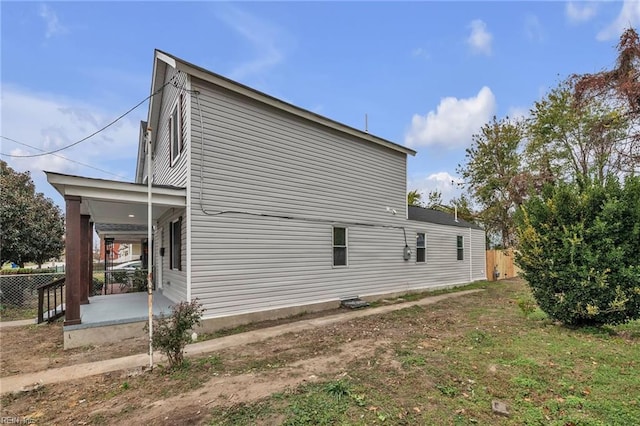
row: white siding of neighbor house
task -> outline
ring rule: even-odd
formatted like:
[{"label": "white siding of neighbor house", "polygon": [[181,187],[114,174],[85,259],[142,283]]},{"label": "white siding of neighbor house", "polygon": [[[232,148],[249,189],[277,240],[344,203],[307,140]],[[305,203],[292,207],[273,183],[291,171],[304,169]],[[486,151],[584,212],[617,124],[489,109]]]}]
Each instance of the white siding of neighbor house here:
[{"label": "white siding of neighbor house", "polygon": [[[200,299],[207,310],[204,317],[209,318],[331,301],[342,298],[371,295],[458,284],[484,277],[484,262],[475,264],[481,251],[484,260],[484,232],[406,220],[406,154],[352,138],[230,93],[193,78],[190,84],[201,94],[191,97],[191,223],[191,297]],[[348,267],[332,267],[332,225],[348,227]],[[415,263],[415,232],[427,233],[427,263]],[[465,259],[457,262],[456,235],[464,235]],[[412,260],[404,261],[402,256],[405,243],[403,225],[412,251]],[[386,207],[397,210],[395,216]]]}]

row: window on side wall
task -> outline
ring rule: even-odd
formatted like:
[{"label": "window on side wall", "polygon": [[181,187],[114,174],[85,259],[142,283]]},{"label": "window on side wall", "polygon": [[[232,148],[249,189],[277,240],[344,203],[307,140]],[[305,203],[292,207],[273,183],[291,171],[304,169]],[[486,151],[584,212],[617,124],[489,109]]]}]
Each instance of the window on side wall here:
[{"label": "window on side wall", "polygon": [[182,216],[180,218],[170,223],[170,269],[175,270],[181,270],[181,261],[182,225]]},{"label": "window on side wall", "polygon": [[416,262],[420,263],[424,263],[426,260],[426,240],[425,233],[417,233],[416,238]]},{"label": "window on side wall", "polygon": [[179,157],[184,147],[183,135],[182,110],[181,105],[183,101],[183,96],[180,95],[178,102],[169,118],[169,125],[170,151],[171,165],[173,166]]},{"label": "window on side wall", "polygon": [[464,249],[463,236],[457,236],[457,260],[463,260],[464,258]]},{"label": "window on side wall", "polygon": [[341,227],[333,227],[333,266],[347,266],[347,228]]},{"label": "window on side wall", "polygon": [[179,99],[178,106],[179,110],[178,114],[180,126],[179,127],[179,150],[181,154],[184,150],[185,138],[184,139],[185,131],[184,108],[183,109],[184,101],[184,96],[181,92]]}]

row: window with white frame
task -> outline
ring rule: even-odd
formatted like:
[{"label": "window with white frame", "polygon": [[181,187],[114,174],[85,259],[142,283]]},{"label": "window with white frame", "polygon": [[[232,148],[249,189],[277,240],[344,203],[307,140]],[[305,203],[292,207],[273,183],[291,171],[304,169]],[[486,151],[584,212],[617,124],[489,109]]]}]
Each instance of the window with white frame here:
[{"label": "window with white frame", "polygon": [[347,228],[343,227],[333,227],[333,266],[347,266]]},{"label": "window with white frame", "polygon": [[464,260],[464,247],[463,236],[457,236],[457,260]]},{"label": "window with white frame", "polygon": [[179,131],[179,149],[181,153],[184,151],[185,137],[184,139],[185,131],[185,118],[184,116],[185,112],[183,107],[184,103],[184,95],[182,92],[179,96],[178,105],[178,109]]},{"label": "window with white frame", "polygon": [[170,142],[170,151],[171,165],[173,165],[180,156],[184,148],[183,132],[184,128],[182,110],[183,95],[181,94],[178,99],[177,104],[169,118],[169,126],[168,126]]},{"label": "window with white frame", "polygon": [[424,263],[426,260],[426,238],[425,233],[417,233],[416,238],[416,262],[420,263]]},{"label": "window with white frame", "polygon": [[170,269],[177,270],[181,270],[182,226],[182,216],[180,218],[170,223],[170,231],[169,235],[170,239],[170,261],[169,265]]}]

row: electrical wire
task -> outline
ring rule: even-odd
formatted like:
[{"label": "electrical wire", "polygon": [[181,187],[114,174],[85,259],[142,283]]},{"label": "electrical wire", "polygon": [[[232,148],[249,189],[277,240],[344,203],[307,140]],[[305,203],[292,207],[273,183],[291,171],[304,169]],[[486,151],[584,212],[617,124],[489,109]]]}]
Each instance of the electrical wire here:
[{"label": "electrical wire", "polygon": [[[71,159],[67,157],[58,154],[52,153],[52,155],[57,157],[79,165],[99,171],[103,173],[122,178],[122,175],[117,174],[97,167]],[[40,151],[45,152],[43,149],[21,142],[11,138],[5,137],[1,138],[8,140],[17,144],[21,145]]]},{"label": "electrical wire", "polygon": [[[77,141],[70,144],[54,150],[40,153],[39,154],[19,155],[0,153],[3,156],[15,158],[30,158],[54,154],[77,145],[85,141],[102,132],[110,127],[132,112],[152,97],[162,92],[163,89],[168,85],[173,83],[173,77],[157,90],[153,93],[145,98],[134,106],[106,125],[89,135]],[[11,140],[11,139],[5,136],[0,136],[0,138]]]}]

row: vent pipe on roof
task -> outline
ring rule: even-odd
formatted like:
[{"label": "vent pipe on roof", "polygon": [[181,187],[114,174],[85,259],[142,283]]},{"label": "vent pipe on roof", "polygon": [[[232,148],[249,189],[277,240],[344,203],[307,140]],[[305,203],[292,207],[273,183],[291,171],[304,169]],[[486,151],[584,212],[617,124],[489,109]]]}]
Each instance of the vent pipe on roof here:
[{"label": "vent pipe on roof", "polygon": [[365,113],[365,132],[368,133],[368,114]]}]

